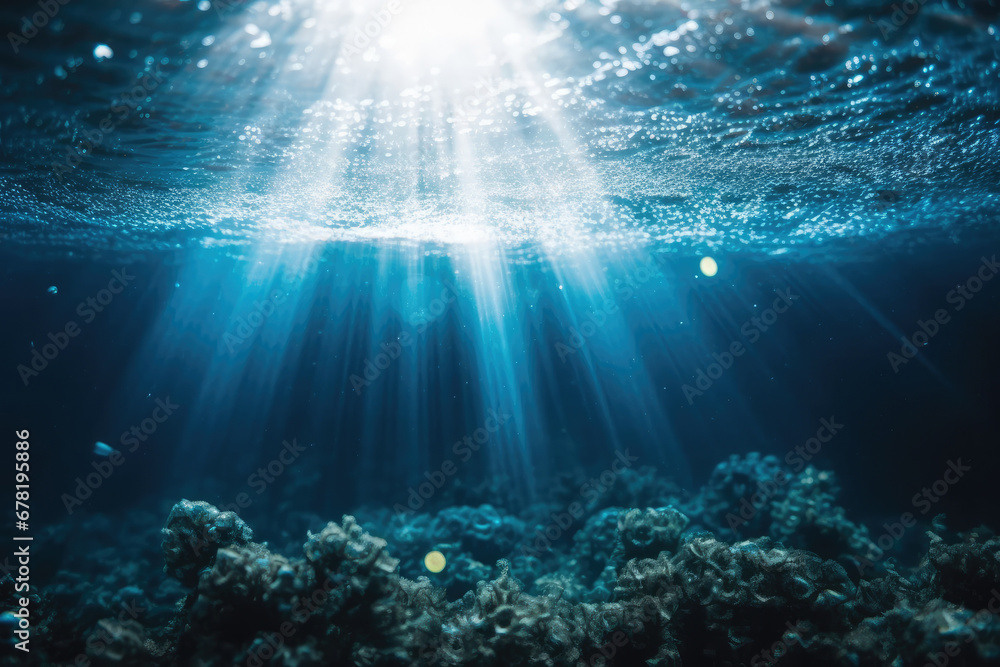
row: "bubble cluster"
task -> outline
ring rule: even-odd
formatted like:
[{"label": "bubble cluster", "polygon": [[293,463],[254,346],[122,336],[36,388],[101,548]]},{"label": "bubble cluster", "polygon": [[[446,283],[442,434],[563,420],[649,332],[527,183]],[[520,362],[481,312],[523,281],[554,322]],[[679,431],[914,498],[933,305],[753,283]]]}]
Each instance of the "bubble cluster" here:
[{"label": "bubble cluster", "polygon": [[[990,225],[996,205],[996,35],[963,9],[947,16],[955,29],[940,27],[944,8],[914,13],[903,27],[888,32],[876,8],[858,5],[810,15],[800,8],[764,3],[751,6],[539,0],[493,6],[483,23],[493,30],[482,38],[471,23],[436,14],[419,17],[436,40],[454,40],[432,63],[395,63],[421,37],[404,11],[375,11],[365,2],[330,6],[305,0],[276,3],[199,3],[172,14],[150,2],[101,22],[68,4],[59,19],[86,25],[103,41],[61,44],[62,51],[24,50],[24,71],[3,77],[4,134],[11,147],[0,196],[12,240],[31,245],[41,219],[60,221],[45,233],[80,246],[125,243],[139,250],[165,244],[357,239],[452,243],[484,238],[514,248],[570,249],[602,244],[781,252],[836,247],[865,239],[905,243],[921,235],[951,236]],[[99,128],[142,79],[160,71],[167,81],[106,133]],[[95,145],[69,176],[46,178],[75,146]]]}]

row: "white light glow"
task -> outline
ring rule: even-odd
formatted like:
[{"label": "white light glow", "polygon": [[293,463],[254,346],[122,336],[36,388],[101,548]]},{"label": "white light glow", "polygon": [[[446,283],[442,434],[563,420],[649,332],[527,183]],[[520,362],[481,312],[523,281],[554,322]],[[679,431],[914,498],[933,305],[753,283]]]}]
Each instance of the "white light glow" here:
[{"label": "white light glow", "polygon": [[233,86],[242,96],[232,102],[234,109],[260,104],[262,112],[233,129],[249,166],[264,158],[274,166],[252,191],[237,197],[225,186],[211,208],[213,222],[241,220],[264,229],[268,241],[323,243],[338,240],[412,242],[454,247],[480,258],[500,245],[520,248],[534,242],[547,253],[587,253],[597,219],[602,227],[609,211],[601,172],[579,142],[582,129],[568,125],[561,112],[575,104],[573,79],[550,75],[548,63],[560,53],[550,43],[553,19],[539,21],[532,0],[347,0],[334,3],[321,0],[291,0],[273,4],[253,3],[208,41],[220,55],[208,58],[207,73],[246,69],[246,85]]},{"label": "white light glow", "polygon": [[505,8],[495,0],[408,0],[387,27],[379,42],[380,47],[400,61],[421,68],[455,69],[469,65],[483,64],[483,60],[496,56],[499,50],[512,41],[518,40]]},{"label": "white light glow", "polygon": [[466,220],[459,216],[442,217],[436,218],[428,218],[383,225],[371,225],[351,230],[351,237],[359,239],[410,240],[447,245],[487,245],[497,242],[492,227]]}]

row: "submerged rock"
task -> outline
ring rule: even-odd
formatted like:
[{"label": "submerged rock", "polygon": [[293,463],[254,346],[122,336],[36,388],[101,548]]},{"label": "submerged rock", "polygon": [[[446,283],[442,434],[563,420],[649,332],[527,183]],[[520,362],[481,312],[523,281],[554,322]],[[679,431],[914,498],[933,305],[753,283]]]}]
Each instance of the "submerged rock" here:
[{"label": "submerged rock", "polygon": [[[531,665],[545,666],[706,664],[707,656],[720,664],[845,665],[923,665],[932,657],[961,655],[953,664],[999,664],[1000,648],[1000,541],[984,528],[951,544],[932,531],[928,551],[919,564],[904,570],[890,557],[869,568],[847,567],[836,559],[864,558],[868,532],[835,504],[838,490],[832,477],[809,466],[774,489],[752,522],[762,534],[743,540],[725,526],[708,529],[781,468],[771,459],[751,456],[722,464],[704,490],[659,506],[593,506],[579,516],[562,516],[546,545],[533,542],[530,532],[554,505],[551,501],[517,516],[487,504],[452,507],[432,515],[365,511],[366,525],[349,515],[304,535],[294,553],[273,553],[238,516],[204,502],[183,500],[169,511],[158,555],[147,538],[157,529],[147,519],[130,525],[130,541],[115,561],[114,550],[98,549],[82,558],[81,573],[63,572],[34,602],[37,637],[47,638],[30,658],[39,665],[75,664],[169,667],[351,665],[437,667]],[[442,572],[418,574],[429,549],[442,550],[448,563]],[[0,583],[9,610],[16,608],[13,581],[8,574]],[[667,485],[634,479],[633,488],[666,489]],[[90,531],[102,534],[108,527],[95,516]],[[2,629],[9,634],[17,620],[7,612]],[[487,564],[481,561],[490,553],[510,554]]]},{"label": "submerged rock", "polygon": [[186,583],[194,583],[199,572],[213,562],[218,549],[236,545],[246,545],[252,537],[252,530],[232,511],[221,511],[206,502],[182,500],[174,506],[169,515],[164,529],[162,546],[165,563],[164,571]]}]

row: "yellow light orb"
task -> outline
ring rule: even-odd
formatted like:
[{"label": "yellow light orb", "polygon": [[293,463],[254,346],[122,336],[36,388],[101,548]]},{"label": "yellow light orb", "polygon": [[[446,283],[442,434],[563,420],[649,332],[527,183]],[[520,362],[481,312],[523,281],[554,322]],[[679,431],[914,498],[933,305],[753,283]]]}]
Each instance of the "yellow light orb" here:
[{"label": "yellow light orb", "polygon": [[718,271],[718,266],[716,261],[711,257],[706,256],[701,259],[699,266],[702,273],[708,277],[712,277],[716,275]]},{"label": "yellow light orb", "polygon": [[439,573],[446,567],[446,559],[443,553],[435,550],[428,553],[424,559],[424,565],[431,573]]}]

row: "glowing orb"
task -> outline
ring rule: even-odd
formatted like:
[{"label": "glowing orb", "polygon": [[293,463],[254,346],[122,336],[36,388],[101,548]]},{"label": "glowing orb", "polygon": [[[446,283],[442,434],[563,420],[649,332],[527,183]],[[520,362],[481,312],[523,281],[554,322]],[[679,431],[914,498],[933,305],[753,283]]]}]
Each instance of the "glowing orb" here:
[{"label": "glowing orb", "polygon": [[712,277],[716,275],[718,271],[718,266],[716,261],[711,257],[705,257],[701,258],[699,266],[702,273],[708,277]]},{"label": "glowing orb", "polygon": [[431,573],[439,573],[445,568],[446,562],[445,556],[439,551],[434,550],[428,553],[424,559],[424,565]]}]

